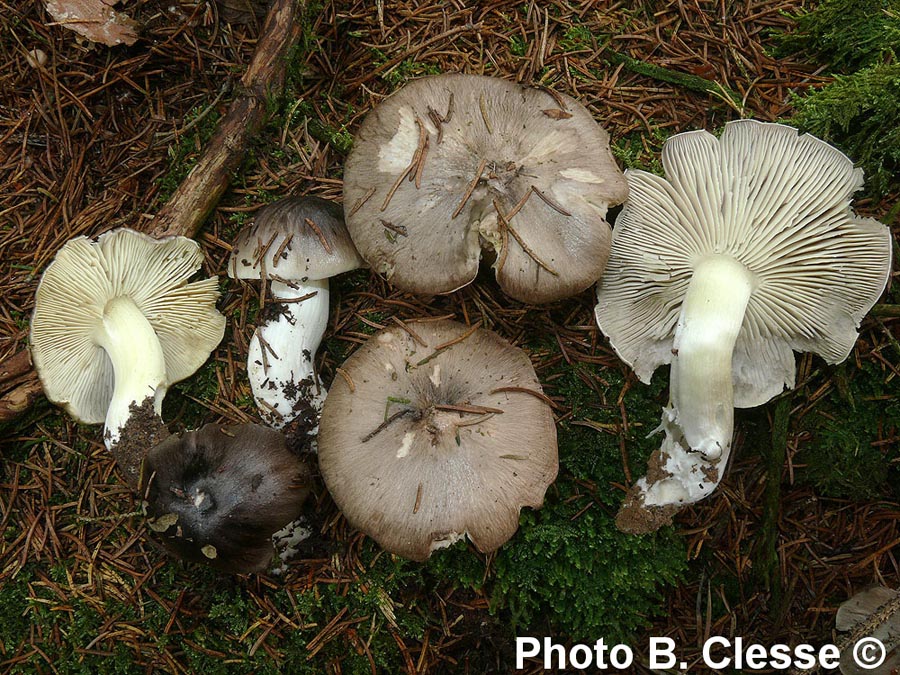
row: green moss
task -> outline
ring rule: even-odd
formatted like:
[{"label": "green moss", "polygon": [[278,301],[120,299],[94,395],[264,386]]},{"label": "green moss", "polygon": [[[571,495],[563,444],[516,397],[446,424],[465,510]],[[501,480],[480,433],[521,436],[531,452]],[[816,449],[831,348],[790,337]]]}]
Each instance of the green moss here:
[{"label": "green moss", "polygon": [[851,371],[845,364],[835,371],[834,379],[838,386],[819,402],[810,414],[803,419],[802,428],[812,437],[802,447],[794,461],[802,466],[796,470],[799,480],[812,484],[823,496],[854,499],[882,498],[892,491],[896,497],[899,474],[900,448],[896,443],[876,443],[878,438],[895,438],[900,426],[900,401],[890,389],[896,384],[886,381],[886,376],[867,361],[861,371]]},{"label": "green moss", "polygon": [[604,58],[613,65],[622,65],[625,69],[650,78],[675,85],[685,90],[708,94],[714,98],[725,102],[733,109],[738,110],[742,108],[742,96],[737,92],[715,81],[691,74],[682,72],[630,57],[630,56],[607,49],[604,53]]},{"label": "green moss", "polygon": [[200,403],[214,401],[218,395],[217,361],[209,360],[189,378],[177,384],[170,388],[163,402],[163,419],[169,422],[176,422],[184,428],[193,429],[200,427],[207,421],[210,412]]},{"label": "green moss", "polygon": [[592,44],[593,36],[589,27],[576,23],[569,27],[565,32],[559,43],[560,47],[564,53],[590,48]]},{"label": "green moss", "polygon": [[792,17],[797,21],[795,30],[781,37],[778,53],[784,55],[801,52],[814,56],[821,62],[830,64],[834,73],[850,73],[859,69],[894,61],[900,51],[900,4],[895,0],[823,0],[812,10]]},{"label": "green moss", "polygon": [[[683,545],[669,527],[656,534],[638,537],[624,534],[615,529],[614,516],[622,495],[609,484],[624,482],[619,435],[564,423],[558,427],[561,474],[548,493],[542,510],[522,512],[519,533],[496,553],[489,575],[461,545],[434,557],[427,567],[435,577],[456,579],[460,585],[486,589],[492,599],[492,609],[514,632],[551,632],[574,640],[603,638],[626,641],[660,611],[665,588],[679,580],[686,566]],[[560,369],[548,389],[564,395],[578,419],[588,418],[611,429],[622,420],[616,401],[626,384],[621,374],[582,366]],[[657,399],[661,384],[650,387],[634,384],[623,394],[630,425],[626,438],[632,472],[639,476],[659,439],[644,437],[658,422],[660,405]],[[593,379],[599,392],[586,384],[583,378]]]},{"label": "green moss", "polygon": [[209,100],[193,108],[188,112],[179,128],[189,130],[178,136],[168,149],[168,165],[166,171],[159,180],[159,189],[157,197],[157,204],[165,204],[198,161],[199,154],[216,129],[220,116],[216,109],[208,110],[213,101]]},{"label": "green moss", "polygon": [[652,118],[649,122],[651,126],[651,133],[646,133],[644,129],[629,134],[616,140],[611,146],[612,154],[628,169],[639,169],[659,175],[664,175],[662,164],[660,159],[662,148],[666,140],[672,135],[670,129],[657,127],[655,122]]},{"label": "green moss", "polygon": [[[443,70],[437,63],[421,62],[410,58],[399,63],[381,75],[383,79],[397,89],[411,79],[424,76],[441,74]],[[381,63],[387,62],[383,54],[381,54]],[[378,60],[376,59],[374,66],[380,65]]]},{"label": "green moss", "polygon": [[846,76],[838,76],[834,82],[819,90],[802,97],[796,97],[793,101],[796,111],[790,123],[824,140],[833,143],[864,168],[867,178],[867,188],[874,196],[881,196],[897,186],[900,169],[900,64],[874,66]]},{"label": "green moss", "polygon": [[509,45],[510,53],[515,56],[524,57],[527,52],[527,42],[523,37],[516,35],[509,38]]},{"label": "green moss", "polygon": [[866,170],[868,192],[878,198],[897,187],[897,176],[900,171],[900,65],[896,62],[900,52],[900,4],[895,0],[824,0],[812,11],[797,17],[797,30],[781,38],[780,54],[801,53],[813,56],[828,65],[828,71],[837,76],[833,83],[792,100],[797,113],[788,122],[837,146]]},{"label": "green moss", "polygon": [[[29,593],[27,584],[30,568],[26,567],[21,570],[17,576],[11,579],[5,579],[0,585],[0,645],[2,654],[11,654],[27,634],[31,625],[28,608],[23,602],[24,598],[28,597]],[[13,528],[7,528],[4,532],[4,539],[13,532]]]}]

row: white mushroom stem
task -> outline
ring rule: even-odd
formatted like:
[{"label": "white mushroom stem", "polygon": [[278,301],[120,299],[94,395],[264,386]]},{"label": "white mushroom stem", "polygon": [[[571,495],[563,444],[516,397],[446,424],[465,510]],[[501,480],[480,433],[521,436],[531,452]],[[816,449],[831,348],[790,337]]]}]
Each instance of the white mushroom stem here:
[{"label": "white mushroom stem", "polygon": [[105,444],[109,450],[118,443],[122,428],[130,418],[132,404],[140,405],[149,397],[154,397],[154,411],[161,417],[161,405],[167,389],[166,380],[166,366],[161,344],[152,326],[132,300],[123,295],[109,301],[104,309],[103,319],[95,335],[95,343],[104,349],[112,364],[114,373],[114,390],[105,421]]},{"label": "white mushroom stem", "polygon": [[729,256],[713,255],[702,259],[695,265],[676,329],[670,379],[670,407],[664,410],[661,427],[666,433],[660,452],[665,460],[661,467],[670,475],[647,486],[644,503],[650,505],[664,505],[696,502],[710,494],[719,483],[731,449],[734,411],[733,404],[732,355],[754,285],[754,276],[745,267]]},{"label": "white mushroom stem", "polygon": [[270,282],[272,294],[279,303],[277,317],[258,327],[250,343],[248,351],[248,376],[256,403],[263,417],[271,427],[280,429],[312,407],[317,418],[327,393],[314,372],[313,361],[327,326],[329,311],[329,292],[327,280],[290,284],[277,281]]}]

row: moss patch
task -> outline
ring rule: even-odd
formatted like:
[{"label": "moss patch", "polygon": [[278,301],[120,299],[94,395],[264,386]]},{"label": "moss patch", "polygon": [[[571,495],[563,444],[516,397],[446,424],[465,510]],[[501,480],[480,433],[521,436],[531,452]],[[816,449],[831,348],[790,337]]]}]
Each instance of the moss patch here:
[{"label": "moss patch", "polygon": [[900,449],[896,441],[900,425],[900,402],[895,393],[896,384],[867,362],[859,372],[843,365],[835,374],[836,386],[802,422],[802,428],[811,435],[810,442],[804,444],[795,461],[804,465],[798,472],[799,479],[812,484],[823,496],[859,500],[884,497],[886,492],[892,492],[895,499],[900,493],[897,487],[900,476]]},{"label": "moss patch", "polygon": [[894,0],[825,0],[813,11],[798,17],[798,29],[782,38],[781,52],[803,52],[828,63],[836,81],[822,88],[794,98],[795,113],[788,122],[840,148],[866,171],[867,191],[878,199],[896,186],[896,177],[900,171],[900,66],[896,63],[900,50],[900,5]]},{"label": "moss patch", "polygon": [[633,473],[640,475],[659,440],[645,436],[658,423],[660,384],[650,387],[632,383],[622,398],[630,420],[628,433],[618,428],[621,413],[616,402],[626,385],[623,375],[589,366],[560,368],[547,391],[564,394],[578,421],[587,419],[610,432],[567,423],[559,424],[560,476],[547,495],[544,507],[538,511],[523,510],[518,534],[498,551],[488,572],[474,562],[461,545],[446,554],[433,556],[428,566],[432,574],[484,589],[492,599],[492,609],[515,632],[550,633],[574,640],[597,639],[628,640],[655,615],[661,612],[664,589],[680,579],[686,567],[684,545],[671,528],[640,537],[620,533],[613,522],[622,494],[609,484],[625,482],[619,436],[623,433]]}]

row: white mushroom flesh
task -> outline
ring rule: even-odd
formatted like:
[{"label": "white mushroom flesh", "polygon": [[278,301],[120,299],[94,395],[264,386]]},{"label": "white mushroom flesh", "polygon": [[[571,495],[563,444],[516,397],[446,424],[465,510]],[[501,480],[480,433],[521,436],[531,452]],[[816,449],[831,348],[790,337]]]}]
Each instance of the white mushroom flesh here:
[{"label": "white mushroom flesh", "polygon": [[132,405],[140,405],[149,397],[153,397],[155,413],[161,416],[161,405],[167,389],[166,365],[161,344],[153,328],[135,303],[127,297],[121,296],[109,301],[104,310],[102,322],[97,329],[94,341],[104,349],[112,364],[115,375],[115,382],[112,399],[106,415],[104,437],[107,448],[111,448],[118,442],[121,430],[130,417]]},{"label": "white mushroom flesh", "polygon": [[650,486],[644,500],[647,505],[658,505],[697,501],[708,495],[717,485],[722,473],[713,467],[727,463],[732,444],[733,416],[732,354],[754,284],[752,274],[742,265],[729,256],[711,256],[701,260],[695,267],[676,327],[671,372],[671,407],[664,409],[661,427],[666,433],[662,451],[667,457],[663,468],[672,476]]},{"label": "white mushroom flesh", "polygon": [[[280,430],[304,412],[312,409],[318,417],[327,392],[316,375],[313,361],[327,326],[329,307],[329,289],[327,280],[290,283],[271,281],[271,291],[278,305],[278,317],[259,326],[251,339],[248,351],[248,375],[254,397],[262,416],[270,426]],[[311,436],[317,433],[317,427],[309,431]]]},{"label": "white mushroom flesh", "polygon": [[890,274],[890,231],[877,221],[857,217],[849,206],[853,195],[862,185],[862,172],[843,154],[819,140],[784,126],[742,119],[728,124],[720,139],[704,131],[681,133],[666,141],[661,158],[666,178],[639,171],[627,172],[631,198],[617,218],[609,266],[598,288],[597,321],[620,357],[634,369],[639,379],[647,383],[658,365],[671,364],[670,401],[662,416],[663,444],[651,458],[649,473],[632,488],[616,521],[626,531],[650,531],[669,521],[680,505],[701,500],[714,490],[726,468],[732,441],[734,407],[758,406],[794,384],[794,351],[813,351],[832,364],[845,360],[857,338],[860,321],[880,295]]}]

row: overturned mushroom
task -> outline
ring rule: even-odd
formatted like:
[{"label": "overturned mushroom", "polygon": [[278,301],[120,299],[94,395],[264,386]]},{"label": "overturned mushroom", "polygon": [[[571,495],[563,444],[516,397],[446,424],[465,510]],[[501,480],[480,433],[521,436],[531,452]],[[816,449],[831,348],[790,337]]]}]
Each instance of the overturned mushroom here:
[{"label": "overturned mushroom", "polygon": [[409,333],[398,327],[381,331],[348,359],[341,369],[346,376],[336,378],[323,410],[319,435],[319,460],[322,474],[333,498],[351,524],[371,536],[386,550],[418,561],[467,535],[481,551],[494,551],[516,532],[521,506],[540,507],[546,490],[558,472],[555,422],[527,355],[492,332],[447,321],[409,325]]},{"label": "overturned mushroom", "polygon": [[782,125],[745,120],[729,123],[720,139],[704,131],[679,134],[666,141],[662,156],[666,179],[640,171],[627,172],[631,195],[616,223],[609,266],[598,287],[597,322],[619,355],[645,383],[660,364],[671,363],[670,403],[662,415],[663,444],[651,460],[651,471],[632,488],[616,522],[627,531],[646,532],[668,522],[680,506],[708,496],[720,482],[731,449],[734,407],[758,406],[794,383],[794,350],[816,352],[830,364],[845,360],[855,342],[860,321],[884,289],[890,269],[890,236],[887,228],[875,220],[857,217],[850,208],[851,196],[862,186],[862,174],[847,157],[822,141]]},{"label": "overturned mushroom", "polygon": [[475,279],[483,249],[496,252],[494,266],[498,283],[508,295],[524,302],[551,302],[585,290],[601,276],[608,256],[610,232],[605,216],[608,206],[623,202],[627,194],[626,183],[610,152],[607,134],[580,103],[567,96],[483,76],[450,74],[412,81],[376,107],[363,122],[346,163],[344,175],[344,206],[347,226],[362,257],[397,288],[418,293],[450,293]]},{"label": "overturned mushroom", "polygon": [[263,419],[274,428],[281,428],[297,418],[308,433],[314,433],[326,391],[314,372],[313,360],[327,325],[329,309],[328,278],[364,265],[345,228],[340,206],[316,197],[285,198],[260,209],[251,225],[240,232],[235,241],[228,266],[229,277],[243,279],[268,279],[274,300],[274,315],[259,325],[249,345],[247,368],[253,394]]},{"label": "overturned mushroom", "polygon": [[296,455],[289,451],[281,433],[260,425],[223,426],[209,424],[196,431],[171,436],[151,450],[146,461],[149,527],[160,534],[166,546],[183,559],[204,563],[229,573],[244,573],[264,569],[274,554],[272,536],[298,517],[309,490],[309,472]]},{"label": "overturned mushroom", "polygon": [[33,360],[48,399],[66,409],[73,418],[88,424],[105,423],[105,440],[131,485],[137,485],[144,452],[166,434],[160,418],[162,401],[169,385],[190,376],[208,357],[224,334],[225,319],[214,309],[218,294],[216,278],[188,282],[204,259],[196,242],[180,236],[157,240],[126,228],[101,234],[95,241],[83,236],[67,241],[47,268],[38,287],[30,334]]}]

